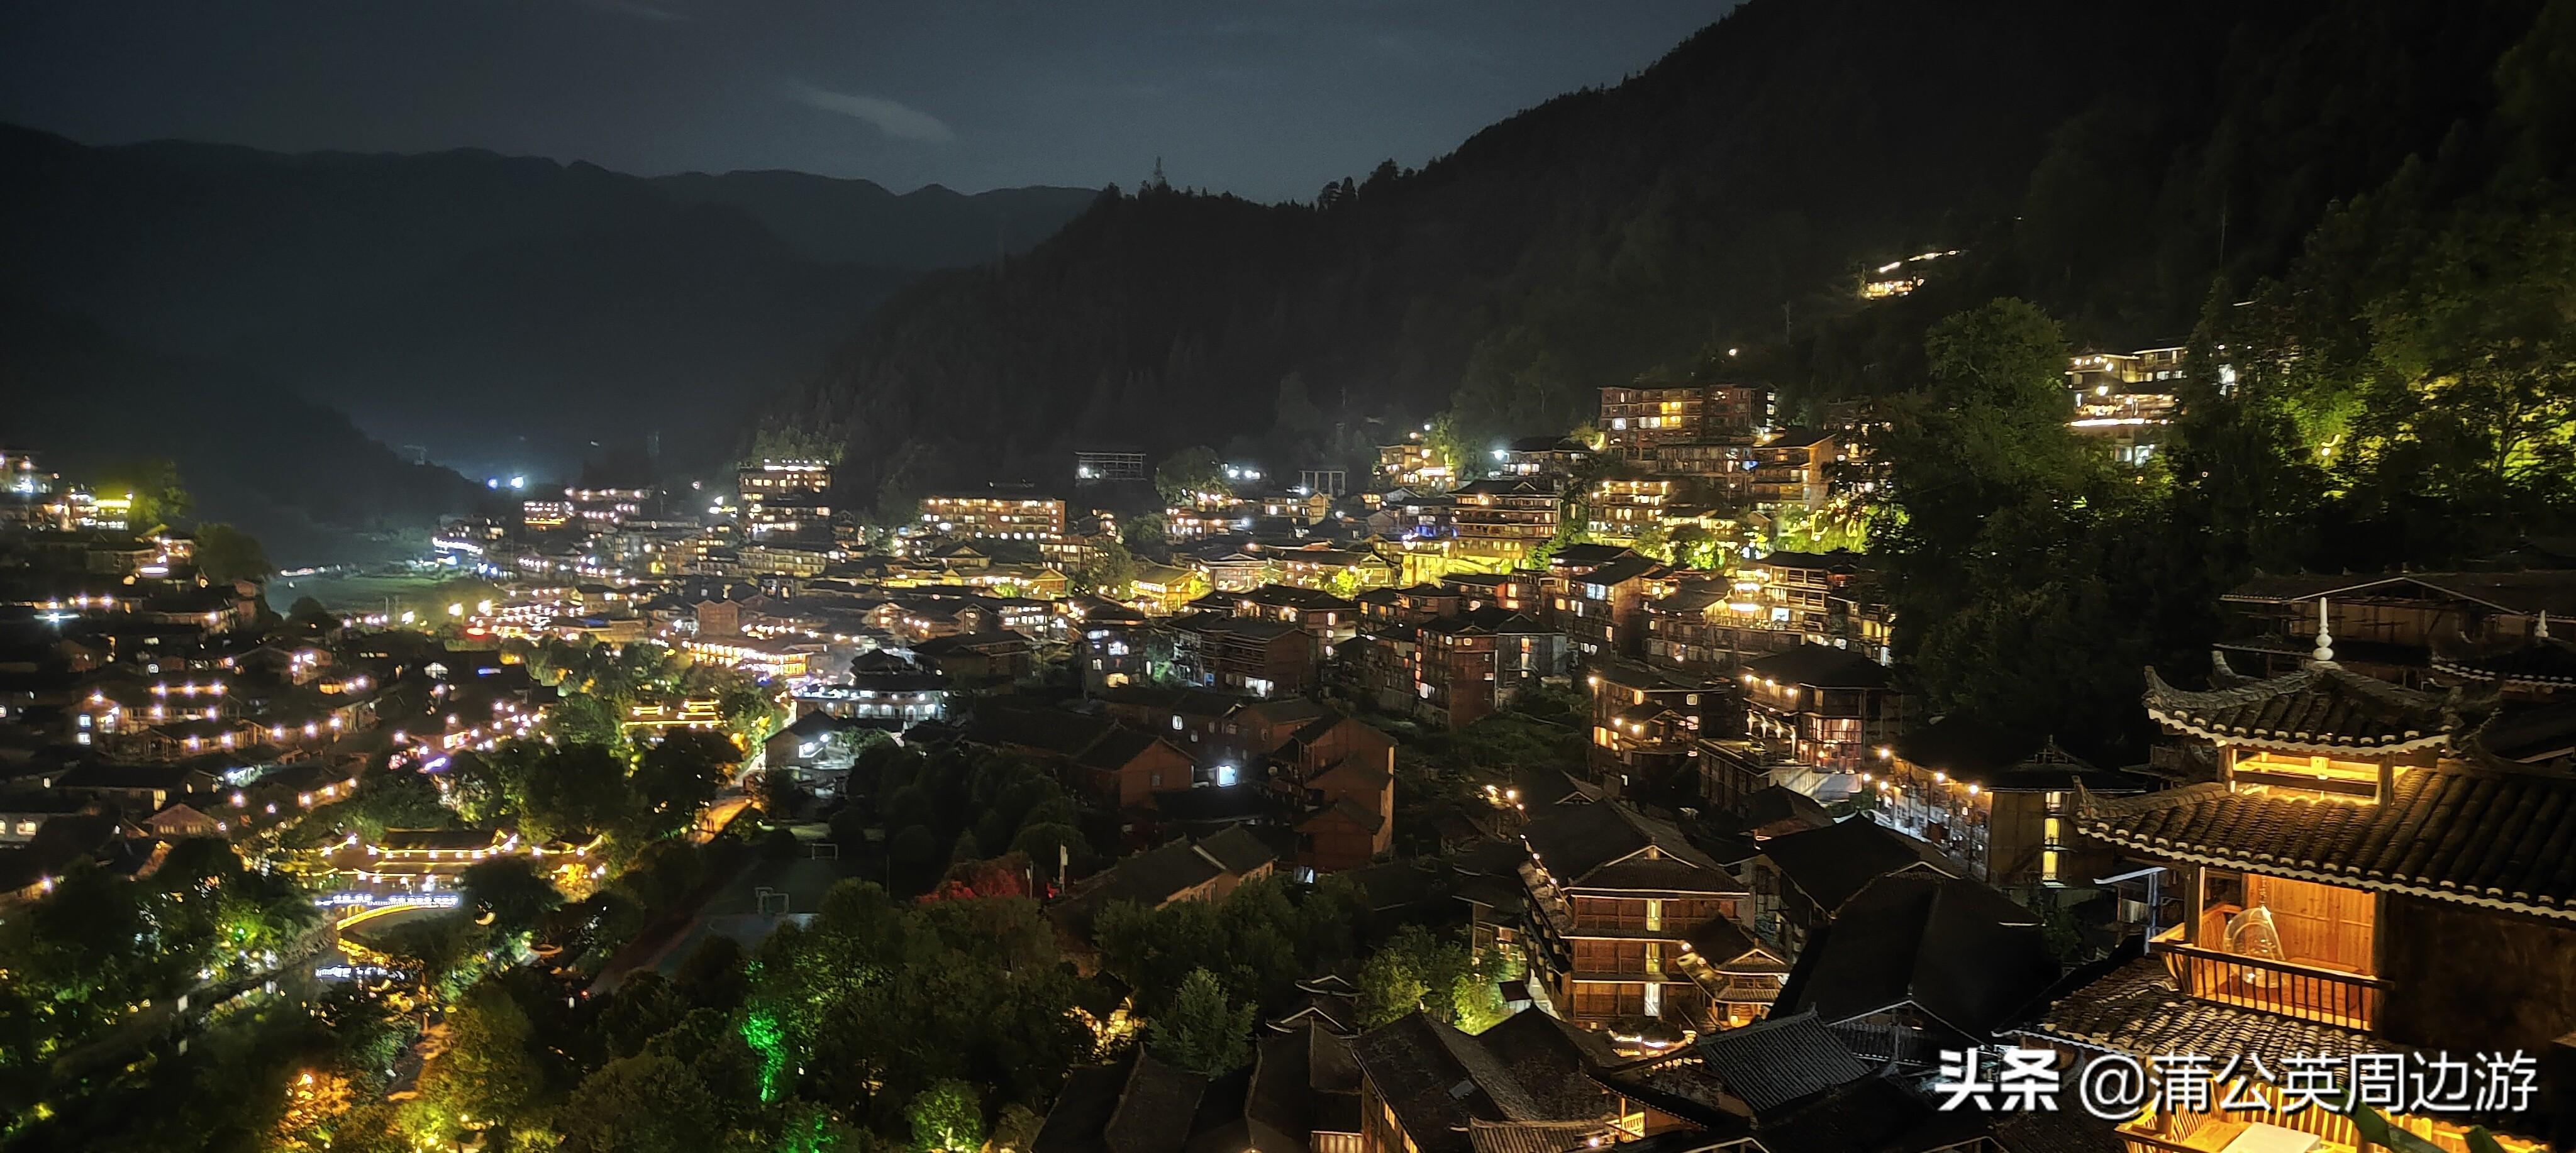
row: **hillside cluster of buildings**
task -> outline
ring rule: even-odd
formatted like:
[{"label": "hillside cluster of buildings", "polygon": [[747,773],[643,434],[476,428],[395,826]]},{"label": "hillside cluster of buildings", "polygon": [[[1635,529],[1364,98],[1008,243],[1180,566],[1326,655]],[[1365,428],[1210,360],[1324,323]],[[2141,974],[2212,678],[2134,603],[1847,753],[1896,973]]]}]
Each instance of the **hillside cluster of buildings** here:
[{"label": "hillside cluster of buildings", "polygon": [[149,871],[167,842],[190,836],[243,837],[272,831],[349,794],[362,765],[395,753],[425,761],[529,731],[553,696],[491,650],[445,646],[417,632],[353,632],[330,620],[284,620],[263,605],[257,581],[215,581],[199,569],[195,536],[159,526],[111,528],[63,520],[64,492],[25,452],[5,454],[24,483],[1,503],[0,534],[0,905],[37,896],[72,863],[89,858],[121,871]]},{"label": "hillside cluster of buildings", "polygon": [[[1184,1150],[1224,1142],[1357,1153],[1596,1148],[1955,1151],[2356,1149],[2377,1138],[2346,1112],[2302,1102],[2298,1091],[2374,1093],[2377,1121],[2435,1148],[2468,1150],[2470,1126],[2488,1127],[2499,1149],[2538,1150],[2569,1133],[2576,1009],[2576,859],[2564,819],[2576,806],[2576,658],[2548,621],[2576,609],[2576,553],[2532,544],[2509,571],[2257,579],[2226,597],[2235,623],[2210,670],[2141,670],[2142,709],[2162,733],[2148,764],[2097,767],[2039,736],[1909,712],[1884,679],[1837,673],[1848,651],[1809,646],[1745,663],[1733,689],[1688,685],[1648,666],[1575,657],[1608,729],[1664,714],[1761,733],[1813,696],[1882,700],[1857,733],[1856,794],[1820,792],[1824,775],[1750,777],[1725,738],[1699,736],[1698,770],[1654,775],[1606,754],[1578,771],[1519,771],[1487,787],[1488,821],[1437,830],[1440,855],[1355,869],[1380,914],[1457,923],[1527,966],[1496,992],[1512,1016],[1472,1036],[1428,1011],[1368,1022],[1354,973],[1316,974],[1262,1030],[1252,1066],[1217,1078],[1175,1069],[1140,1051],[1078,1074],[1056,1103],[1034,1148]],[[1212,900],[1282,865],[1231,833],[1172,843],[1110,871],[1097,899]],[[2204,1057],[2206,1094],[2159,1088],[2105,1114],[2077,1077],[2095,1061],[2133,1062],[2164,1086]],[[1943,1110],[1961,1055],[1986,1082],[2036,1064],[2055,1073],[2023,1108]]]}]

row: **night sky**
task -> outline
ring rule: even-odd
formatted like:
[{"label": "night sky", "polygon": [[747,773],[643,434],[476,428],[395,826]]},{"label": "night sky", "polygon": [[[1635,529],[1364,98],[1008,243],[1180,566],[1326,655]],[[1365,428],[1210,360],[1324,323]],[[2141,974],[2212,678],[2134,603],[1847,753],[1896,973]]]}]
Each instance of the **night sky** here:
[{"label": "night sky", "polygon": [[1488,123],[1568,89],[1618,82],[1724,12],[1732,0],[1449,0],[1029,2],[930,0],[899,4],[784,0],[70,0],[33,0],[0,8],[0,118],[99,144],[174,137],[286,150],[426,151],[465,146],[596,162],[626,172],[784,168],[872,179],[901,191],[933,182],[968,191],[1025,184],[1135,184],[1160,156],[1172,182],[1268,199],[1309,198],[1326,179],[1361,174],[1385,157],[1418,166]]}]

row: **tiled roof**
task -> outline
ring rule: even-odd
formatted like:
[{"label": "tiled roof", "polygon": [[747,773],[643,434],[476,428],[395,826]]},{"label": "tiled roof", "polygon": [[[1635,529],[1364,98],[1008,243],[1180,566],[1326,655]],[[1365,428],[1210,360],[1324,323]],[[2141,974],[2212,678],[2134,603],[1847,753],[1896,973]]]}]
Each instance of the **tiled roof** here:
[{"label": "tiled roof", "polygon": [[1139,1053],[1120,1099],[1102,1134],[1108,1153],[1177,1153],[1188,1140],[1200,1095],[1207,1086],[1208,1078],[1164,1065],[1147,1053]]},{"label": "tiled roof", "polygon": [[[1606,801],[1560,807],[1532,821],[1523,831],[1524,840],[1559,883],[1571,887],[1594,887],[1593,878],[1607,868],[1659,863],[1639,858],[1645,849],[1654,848],[1662,862],[1698,877],[1700,881],[1722,881],[1728,890],[1739,889],[1721,868],[1670,824],[1649,818],[1622,802]],[[1674,879],[1659,873],[1657,880]],[[1616,878],[1603,878],[1604,886]]]},{"label": "tiled roof", "polygon": [[1631,553],[1604,563],[1580,575],[1581,582],[1588,584],[1614,585],[1632,579],[1649,575],[1664,566],[1650,558]]},{"label": "tiled roof", "polygon": [[2396,777],[2390,795],[2378,804],[2323,802],[2232,792],[2225,783],[2209,783],[2115,800],[2084,797],[2078,825],[2088,835],[2143,855],[2214,864],[2257,872],[2525,910],[2576,920],[2576,779],[2557,774],[2474,768],[2447,761],[2441,768],[2407,770]]},{"label": "tiled roof", "polygon": [[1474,1153],[1568,1153],[1600,1144],[1605,1125],[1599,1121],[1538,1123],[1524,1122],[1491,1122],[1476,1120],[1470,1122],[1467,1135]]},{"label": "tiled roof", "polygon": [[1922,1153],[1966,1147],[1983,1133],[1984,1117],[1969,1110],[1943,1113],[1890,1077],[1870,1077],[1844,1085],[1797,1105],[1780,1116],[1762,1119],[1754,1134],[1764,1153]]},{"label": "tiled roof", "polygon": [[2390,1044],[2362,1032],[2192,998],[2180,991],[2163,960],[2141,956],[2050,1004],[2032,1025],[2017,1031],[2143,1057],[2182,1053],[2259,1056],[2269,1068],[2280,1069],[2279,1058],[2305,1054],[2339,1055],[2389,1050]]},{"label": "tiled roof", "polygon": [[1567,1028],[1539,1010],[1527,1010],[1481,1035],[1471,1037],[1418,1012],[1352,1039],[1352,1057],[1423,1153],[1474,1153],[1469,1131],[1473,1122],[1533,1123],[1608,1122],[1614,1109],[1608,1095],[1583,1074],[1593,1053]]},{"label": "tiled roof", "polygon": [[1776,569],[1853,569],[1866,565],[1870,559],[1867,555],[1840,549],[1825,553],[1795,552],[1774,552],[1750,563],[1752,567]]},{"label": "tiled roof", "polygon": [[1872,1067],[1853,1055],[1844,1043],[1809,1013],[1782,1016],[1705,1036],[1689,1049],[1599,1073],[1597,1079],[1624,1095],[1711,1130],[1726,1130],[1788,1116],[1796,1105],[1871,1076]]},{"label": "tiled roof", "polygon": [[[1356,1082],[1349,1074],[1345,1045],[1329,1032],[1313,1026],[1301,1025],[1261,1039],[1243,1110],[1253,1153],[1307,1153],[1313,1132],[1357,1133],[1359,1099]],[[1344,1053],[1339,1062],[1333,1059],[1335,1052]]]},{"label": "tiled roof", "polygon": [[2576,752],[2576,694],[2520,708],[2507,708],[2488,720],[2477,732],[2475,742],[2477,750],[2511,761],[2529,764],[2546,763]]},{"label": "tiled roof", "polygon": [[2563,616],[2576,612],[2576,573],[2563,570],[2477,573],[2433,572],[2370,576],[2290,574],[2256,576],[2220,598],[2226,601],[2287,605],[2322,595],[2336,598],[2402,595],[2425,590],[2481,604],[2501,611],[2528,614],[2544,611]]},{"label": "tiled roof", "polygon": [[1601,544],[1572,544],[1557,550],[1550,558],[1549,565],[1550,569],[1587,570],[1630,553],[1624,546]]},{"label": "tiled roof", "polygon": [[1806,794],[1780,785],[1770,785],[1756,791],[1745,802],[1742,824],[1746,832],[1766,836],[1777,836],[1792,832],[1822,828],[1835,822],[1823,805]]},{"label": "tiled roof", "polygon": [[2221,658],[2212,689],[2195,691],[2170,686],[2152,666],[2144,671],[2148,685],[2144,700],[2149,715],[2170,729],[2216,741],[2273,745],[2295,750],[2359,750],[2400,751],[2444,746],[2462,723],[2463,711],[2481,711],[2492,705],[2492,696],[2439,695],[2408,689],[2324,662],[2313,662],[2293,672],[2265,680],[2248,680],[2227,671]]},{"label": "tiled roof", "polygon": [[1240,599],[1254,604],[1275,607],[1295,607],[1300,609],[1350,611],[1356,607],[1354,602],[1334,595],[1328,591],[1278,584],[1267,584],[1240,595]]},{"label": "tiled roof", "polygon": [[1871,1067],[1858,1059],[1809,1011],[1716,1033],[1701,1039],[1696,1048],[1705,1069],[1758,1114],[1870,1075]]},{"label": "tiled roof", "polygon": [[2520,685],[2553,687],[2576,685],[2576,642],[2547,636],[2518,638],[2502,644],[2473,645],[2463,642],[2435,642],[2432,652],[2432,668],[2437,672],[2479,680],[2501,678]]},{"label": "tiled roof", "polygon": [[1729,917],[1718,916],[1686,931],[1685,940],[1700,959],[1719,972],[1784,973],[1789,966]]},{"label": "tiled roof", "polygon": [[1808,943],[1777,1002],[1780,1011],[1815,1011],[1824,1022],[1839,1023],[1906,1003],[1968,1040],[1980,1042],[2059,978],[2059,972],[2031,913],[1987,887],[1965,879],[1906,874],[1877,878],[1838,910],[1831,923]]},{"label": "tiled roof", "polygon": [[1743,666],[1745,673],[1757,678],[1787,684],[1812,686],[1822,688],[1881,688],[1891,684],[1890,670],[1856,651],[1812,644],[1802,644],[1796,648],[1748,661]]},{"label": "tiled roof", "polygon": [[1762,854],[1817,906],[1830,914],[1879,876],[1918,866],[1931,866],[1947,874],[1929,849],[1864,817],[1857,817],[1816,829],[1774,837],[1761,845]]},{"label": "tiled roof", "polygon": [[1253,835],[1239,828],[1230,828],[1198,841],[1197,848],[1230,873],[1247,874],[1276,861],[1276,855],[1269,846]]},{"label": "tiled roof", "polygon": [[1280,1032],[1294,1034],[1301,1051],[1308,1043],[1303,1031],[1309,1027],[1323,1028],[1337,1034],[1346,1035],[1357,1031],[1358,1020],[1355,998],[1348,995],[1300,991],[1292,1002],[1292,1009],[1269,1020],[1269,1027]]},{"label": "tiled roof", "polygon": [[1101,1134],[1117,1107],[1129,1069],[1125,1064],[1074,1068],[1057,1096],[1032,1144],[1033,1153],[1102,1153],[1107,1148]]}]

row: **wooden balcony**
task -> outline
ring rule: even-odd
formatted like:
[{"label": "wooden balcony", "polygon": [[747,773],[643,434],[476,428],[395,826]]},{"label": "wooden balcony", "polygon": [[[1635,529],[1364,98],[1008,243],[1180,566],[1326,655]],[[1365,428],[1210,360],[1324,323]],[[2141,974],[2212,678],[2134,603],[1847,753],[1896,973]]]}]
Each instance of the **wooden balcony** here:
[{"label": "wooden balcony", "polygon": [[2375,1026],[2386,985],[2379,979],[2358,974],[2232,954],[2164,939],[2154,944],[2180,989],[2198,999],[2366,1032]]}]

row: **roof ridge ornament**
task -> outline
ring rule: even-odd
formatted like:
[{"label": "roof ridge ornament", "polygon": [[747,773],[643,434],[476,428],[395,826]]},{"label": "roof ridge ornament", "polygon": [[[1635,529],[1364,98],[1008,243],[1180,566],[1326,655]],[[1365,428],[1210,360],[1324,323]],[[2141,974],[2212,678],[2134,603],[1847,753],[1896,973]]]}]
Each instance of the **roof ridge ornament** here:
[{"label": "roof ridge ornament", "polygon": [[2329,598],[2321,595],[2318,599],[2318,630],[2315,636],[2315,646],[2311,654],[2313,661],[2319,664],[2335,664],[2332,643]]},{"label": "roof ridge ornament", "polygon": [[2550,638],[2549,625],[2549,612],[2544,608],[2539,611],[2534,634],[2535,638],[2545,640]]}]

